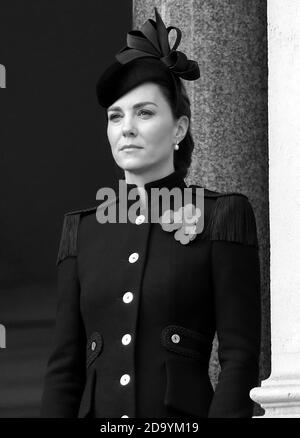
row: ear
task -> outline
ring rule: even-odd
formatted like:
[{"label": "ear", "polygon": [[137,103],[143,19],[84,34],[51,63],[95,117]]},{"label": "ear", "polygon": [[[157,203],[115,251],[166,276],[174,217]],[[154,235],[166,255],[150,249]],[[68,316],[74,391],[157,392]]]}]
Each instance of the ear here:
[{"label": "ear", "polygon": [[182,115],[177,121],[176,123],[175,136],[174,142],[180,143],[185,137],[189,127],[189,119],[186,115]]}]

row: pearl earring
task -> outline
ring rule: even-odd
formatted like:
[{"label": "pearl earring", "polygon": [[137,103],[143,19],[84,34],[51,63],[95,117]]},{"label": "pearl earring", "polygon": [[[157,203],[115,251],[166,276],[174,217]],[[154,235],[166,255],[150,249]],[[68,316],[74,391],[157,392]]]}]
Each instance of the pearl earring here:
[{"label": "pearl earring", "polygon": [[175,144],[174,148],[175,150],[179,150],[179,145],[177,144]]}]

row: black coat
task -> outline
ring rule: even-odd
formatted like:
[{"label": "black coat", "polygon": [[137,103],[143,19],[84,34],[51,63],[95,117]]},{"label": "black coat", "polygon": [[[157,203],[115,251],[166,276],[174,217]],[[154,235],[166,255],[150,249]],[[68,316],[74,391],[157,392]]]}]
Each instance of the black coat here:
[{"label": "black coat", "polygon": [[[59,296],[53,350],[49,360],[45,378],[41,409],[41,417],[76,417],[119,418],[123,416],[139,418],[192,417],[252,417],[253,403],[249,396],[250,389],[258,385],[260,342],[260,268],[255,216],[248,198],[240,193],[219,193],[204,189],[204,231],[186,246],[174,239],[174,233],[163,230],[159,223],[115,223],[99,224],[95,214],[97,207],[65,214],[57,262],[57,275]],[[215,393],[208,375],[208,366],[215,330],[218,336],[221,371]],[[179,172],[175,172],[168,176],[145,185],[146,191],[152,187],[187,187]],[[135,252],[140,257],[131,263],[128,257]]]}]

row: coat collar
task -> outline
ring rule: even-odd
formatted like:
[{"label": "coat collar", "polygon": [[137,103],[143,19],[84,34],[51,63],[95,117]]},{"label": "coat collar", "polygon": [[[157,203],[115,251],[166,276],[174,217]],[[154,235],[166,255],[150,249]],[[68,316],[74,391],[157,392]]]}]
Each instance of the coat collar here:
[{"label": "coat collar", "polygon": [[[183,188],[187,187],[187,186],[184,180],[182,171],[180,170],[176,170],[174,171],[168,175],[159,179],[154,180],[145,184],[144,188],[149,196],[151,193],[151,189],[154,188],[166,188],[170,190],[173,188],[177,187],[179,188]],[[132,189],[137,188],[137,185],[135,184],[126,183],[127,190],[128,192]]]},{"label": "coat collar", "polygon": [[[160,216],[164,210],[161,196],[157,201],[157,195],[156,197],[151,189],[161,189],[165,188],[169,190],[176,188],[179,188],[182,192],[187,186],[184,180],[183,174],[181,170],[176,170],[166,176],[149,182],[144,185],[144,188],[147,194],[147,207],[143,206],[140,207],[137,214],[141,214],[144,208],[147,208],[149,213],[152,208],[158,208]],[[126,183],[125,179],[120,180],[126,184],[127,196],[126,207],[124,204],[123,208],[128,209],[138,199],[138,195],[136,191],[138,186],[136,184],[132,184]],[[170,208],[173,208],[174,200],[171,195],[170,204]],[[133,188],[133,198],[129,197],[129,193]]]}]

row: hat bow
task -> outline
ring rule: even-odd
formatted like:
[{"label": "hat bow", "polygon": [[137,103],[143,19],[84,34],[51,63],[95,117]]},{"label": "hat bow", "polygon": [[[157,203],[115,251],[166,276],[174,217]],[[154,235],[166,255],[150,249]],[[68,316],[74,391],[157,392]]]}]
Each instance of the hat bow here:
[{"label": "hat bow", "polygon": [[[148,19],[143,25],[141,30],[133,30],[127,33],[127,46],[124,47],[115,55],[117,60],[123,65],[135,59],[145,57],[152,57],[160,59],[170,70],[174,74],[186,80],[194,80],[200,77],[199,67],[197,61],[189,60],[185,54],[177,49],[180,43],[182,34],[180,29],[174,26],[166,27],[155,6],[156,23],[153,19]],[[174,29],[176,32],[176,40],[172,48],[170,48],[169,39],[169,32]]]}]

